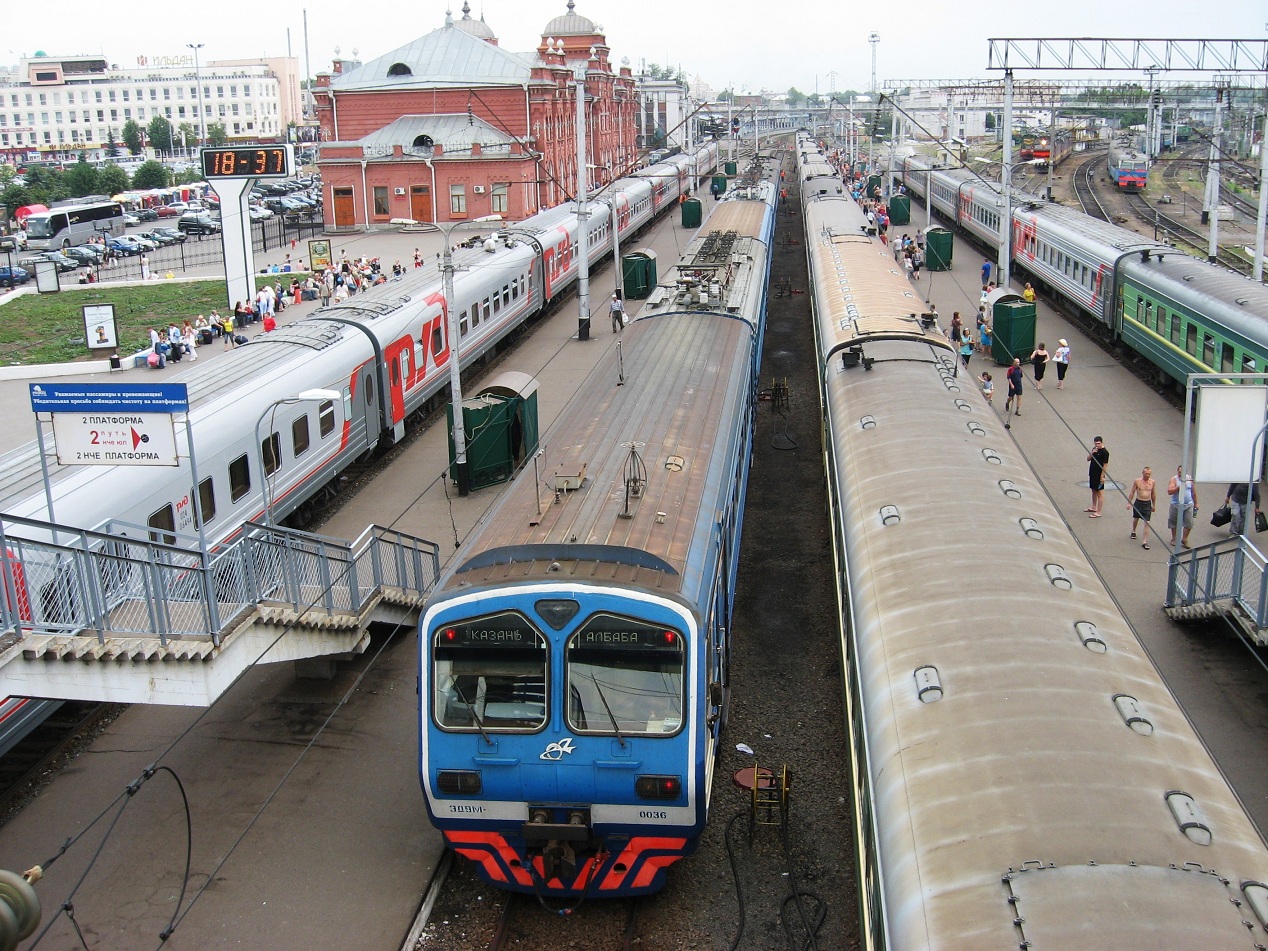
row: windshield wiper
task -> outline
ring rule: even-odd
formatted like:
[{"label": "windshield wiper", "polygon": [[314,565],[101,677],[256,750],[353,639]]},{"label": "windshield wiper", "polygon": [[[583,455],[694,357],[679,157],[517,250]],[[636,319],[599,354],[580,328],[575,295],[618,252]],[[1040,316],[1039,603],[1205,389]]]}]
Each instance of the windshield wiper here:
[{"label": "windshield wiper", "polygon": [[455,681],[453,688],[459,699],[464,703],[475,722],[481,735],[487,744],[492,746],[492,742],[489,735],[486,731],[483,723],[474,706],[467,699]]},{"label": "windshield wiper", "polygon": [[591,678],[622,748],[625,748],[626,743],[619,729],[616,718],[612,712],[596,676],[592,673]]}]

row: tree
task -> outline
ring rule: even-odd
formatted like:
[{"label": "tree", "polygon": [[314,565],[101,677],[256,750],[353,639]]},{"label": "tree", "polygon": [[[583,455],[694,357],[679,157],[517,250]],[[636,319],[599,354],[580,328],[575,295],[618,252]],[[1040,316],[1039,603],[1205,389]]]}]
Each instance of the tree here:
[{"label": "tree", "polygon": [[120,153],[120,149],[117,141],[115,137],[115,132],[113,127],[108,127],[107,132],[107,137],[105,149],[105,155],[108,157],[117,157]]},{"label": "tree", "polygon": [[157,152],[169,154],[173,152],[173,128],[171,122],[162,115],[152,117],[147,128],[150,144]]},{"label": "tree", "polygon": [[174,138],[180,141],[182,147],[191,148],[196,148],[198,144],[198,134],[197,130],[191,122],[182,122],[177,128]]},{"label": "tree", "polygon": [[207,126],[207,134],[208,144],[214,147],[221,147],[228,143],[228,136],[225,124],[216,122]]},{"label": "tree", "polygon": [[123,142],[131,154],[140,154],[143,148],[142,129],[140,125],[134,120],[128,120],[124,125],[122,129],[122,136]]},{"label": "tree", "polygon": [[87,162],[83,155],[65,174],[65,185],[73,197],[78,197],[96,194],[99,187],[99,180],[98,170]]},{"label": "tree", "polygon": [[986,131],[993,131],[996,127],[996,122],[994,112],[987,111],[984,118],[984,126]]},{"label": "tree", "polygon": [[793,107],[800,105],[807,97],[795,87],[790,87],[787,92],[788,104]]},{"label": "tree", "polygon": [[171,185],[169,169],[159,161],[151,160],[143,163],[136,171],[133,177],[132,187],[136,189],[166,188]]},{"label": "tree", "polygon": [[97,186],[103,194],[112,196],[129,189],[130,183],[129,175],[125,170],[114,164],[108,164],[98,172]]},{"label": "tree", "polygon": [[23,185],[10,184],[0,192],[0,204],[4,205],[11,217],[16,208],[36,203],[36,199],[30,189]]},{"label": "tree", "polygon": [[203,177],[200,166],[193,168],[188,168],[178,172],[174,173],[172,185],[194,184],[203,181]]}]

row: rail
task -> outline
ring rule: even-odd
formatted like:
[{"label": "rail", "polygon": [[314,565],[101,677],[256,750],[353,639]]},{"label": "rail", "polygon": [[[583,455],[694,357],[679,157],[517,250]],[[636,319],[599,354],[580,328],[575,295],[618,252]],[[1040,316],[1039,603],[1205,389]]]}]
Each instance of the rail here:
[{"label": "rail", "polygon": [[94,636],[103,645],[108,637],[153,637],[165,644],[174,639],[209,641],[215,645],[259,605],[280,605],[301,613],[360,615],[374,600],[392,594],[420,598],[434,585],[439,573],[438,545],[380,526],[370,526],[354,543],[290,529],[246,523],[239,541],[212,554],[204,566],[200,551],[158,540],[71,528],[7,515],[0,519],[0,630],[18,638],[34,634]]},{"label": "rail", "polygon": [[1167,596],[1164,606],[1170,615],[1177,618],[1208,617],[1230,613],[1250,634],[1257,643],[1264,643],[1268,628],[1268,558],[1246,536],[1237,536],[1172,556],[1168,568]]}]

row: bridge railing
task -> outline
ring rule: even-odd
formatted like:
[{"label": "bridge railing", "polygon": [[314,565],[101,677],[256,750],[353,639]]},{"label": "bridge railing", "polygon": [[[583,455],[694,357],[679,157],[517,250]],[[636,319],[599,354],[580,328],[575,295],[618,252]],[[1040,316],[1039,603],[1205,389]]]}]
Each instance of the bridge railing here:
[{"label": "bridge railing", "polygon": [[1173,556],[1169,564],[1166,608],[1172,608],[1226,601],[1236,602],[1249,622],[1259,630],[1268,629],[1268,558],[1245,536],[1236,536]]},{"label": "bridge railing", "polygon": [[156,637],[163,643],[180,638],[208,639],[218,645],[223,634],[260,603],[284,604],[296,611],[359,614],[373,598],[392,588],[421,597],[434,585],[439,573],[438,545],[389,529],[371,525],[354,543],[284,528],[247,523],[238,541],[213,553],[204,566],[200,551],[168,542],[174,535],[147,529],[150,537],[84,530],[4,515],[0,519],[0,624],[3,632],[22,637],[31,633],[94,636],[103,644],[107,637]]}]

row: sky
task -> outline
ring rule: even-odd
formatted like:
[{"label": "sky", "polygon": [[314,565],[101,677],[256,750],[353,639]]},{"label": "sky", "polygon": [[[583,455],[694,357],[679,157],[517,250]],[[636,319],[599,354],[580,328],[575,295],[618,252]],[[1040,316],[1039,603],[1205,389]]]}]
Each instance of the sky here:
[{"label": "sky", "polygon": [[[828,92],[869,87],[871,70],[870,32],[879,33],[876,72],[879,83],[891,79],[961,79],[998,77],[987,70],[988,38],[1117,37],[1149,36],[1268,39],[1268,5],[1250,0],[1153,0],[1145,5],[1086,0],[1063,0],[1059,3],[1023,3],[982,0],[975,4],[927,0],[866,4],[829,0],[710,3],[703,0],[654,0],[639,4],[621,0],[576,0],[576,12],[602,26],[614,59],[680,67],[690,81],[698,75],[716,89]],[[309,63],[313,74],[328,69],[338,46],[343,57],[368,61],[442,26],[450,0],[406,4],[395,0],[276,2],[264,8],[246,0],[219,0],[207,5],[130,0],[125,8],[99,8],[96,16],[47,17],[27,3],[20,13],[7,15],[0,39],[0,63],[11,65],[41,49],[50,55],[100,54],[121,68],[137,68],[137,57],[188,56],[187,43],[202,43],[201,61],[285,55],[290,51],[305,68],[304,14],[307,10]],[[504,48],[518,53],[536,48],[547,21],[566,12],[566,0],[471,0],[473,19],[482,14]],[[1194,15],[1200,8],[1202,24],[1218,24],[1215,30],[1195,28]],[[460,19],[462,0],[451,7]],[[1189,74],[1172,74],[1175,79],[1197,78]]]}]

